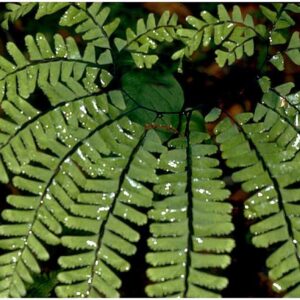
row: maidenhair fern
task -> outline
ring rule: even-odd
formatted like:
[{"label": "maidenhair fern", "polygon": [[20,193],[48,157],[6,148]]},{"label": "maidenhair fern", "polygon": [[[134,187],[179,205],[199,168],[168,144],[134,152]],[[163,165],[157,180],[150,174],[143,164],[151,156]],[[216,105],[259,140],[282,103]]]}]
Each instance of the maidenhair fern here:
[{"label": "maidenhair fern", "polygon": [[150,279],[157,283],[147,286],[147,292],[149,296],[203,297],[214,297],[219,296],[213,290],[222,290],[227,286],[228,282],[226,278],[217,275],[209,269],[227,267],[231,260],[228,255],[234,246],[234,241],[226,236],[233,230],[230,213],[232,208],[230,204],[222,202],[229,196],[229,191],[224,189],[225,183],[218,179],[222,173],[218,167],[218,160],[210,157],[217,151],[217,147],[205,141],[209,140],[208,134],[193,129],[192,117],[189,113],[187,117],[185,133],[186,137],[179,137],[169,142],[169,150],[161,154],[158,167],[166,173],[159,176],[159,183],[154,186],[154,191],[162,197],[153,202],[153,208],[149,213],[149,217],[155,221],[150,226],[151,238],[147,241],[151,251],[145,259],[154,267],[148,269],[147,273]]},{"label": "maidenhair fern", "polygon": [[[46,297],[55,294],[59,297],[119,297],[123,274],[131,268],[142,237],[147,243],[146,257],[148,282],[145,291],[149,297],[219,297],[229,283],[225,270],[231,263],[231,252],[236,245],[233,237],[232,206],[229,202],[230,193],[221,168],[222,158],[233,172],[230,176],[249,194],[244,206],[244,216],[252,222],[250,228],[253,246],[267,248],[269,253],[266,263],[274,290],[291,297],[300,297],[300,192],[299,188],[300,106],[299,94],[291,81],[276,86],[266,69],[272,67],[283,72],[287,58],[299,66],[300,33],[293,30],[295,14],[300,12],[299,5],[290,3],[259,6],[259,13],[263,23],[249,13],[244,15],[236,4],[230,11],[223,5],[218,5],[216,16],[203,10],[198,17],[188,16],[184,25],[178,22],[177,16],[166,11],[159,18],[152,13],[145,19],[137,20],[136,28],[128,28],[123,35],[117,28],[122,18],[111,18],[109,5],[94,3],[41,3],[8,3],[1,26],[8,31],[10,23],[35,11],[36,20],[52,14],[60,14],[59,26],[73,28],[80,38],[56,34],[50,38],[40,33],[25,36],[25,52],[12,42],[6,43],[7,57],[0,56],[0,181],[13,187],[14,191],[7,199],[0,226],[0,297],[23,297],[34,294],[42,279],[52,278],[50,284],[44,287]],[[254,83],[260,86],[262,97],[254,111],[233,116],[215,107],[203,118],[198,107],[187,107],[180,86],[172,74],[161,70],[156,64],[159,59],[159,45],[164,43],[174,48],[170,56],[183,73],[185,58],[189,59],[202,47],[214,49],[218,66],[231,65],[247,56],[254,60],[258,42],[265,46],[266,53]],[[48,277],[45,261],[56,259],[57,267]],[[213,122],[218,123],[210,135],[204,127]],[[131,59],[129,72],[124,70],[124,57]],[[46,105],[36,105],[36,95],[41,96]],[[148,228],[151,236],[144,236],[141,227]]]}]

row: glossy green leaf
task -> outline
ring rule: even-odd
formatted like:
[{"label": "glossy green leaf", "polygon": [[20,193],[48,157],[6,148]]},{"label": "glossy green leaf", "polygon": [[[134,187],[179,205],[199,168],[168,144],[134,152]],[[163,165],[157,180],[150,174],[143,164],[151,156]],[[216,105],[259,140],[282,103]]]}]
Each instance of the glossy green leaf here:
[{"label": "glossy green leaf", "polygon": [[272,56],[272,59],[271,57],[270,61],[279,71],[283,71],[284,69],[284,59],[281,53],[277,53],[276,55]]},{"label": "glossy green leaf", "polygon": [[278,45],[285,44],[286,42],[286,40],[282,34],[276,31],[272,31],[270,38],[270,41],[271,45]]},{"label": "glossy green leaf", "polygon": [[157,77],[155,72],[134,71],[124,75],[122,78],[122,87],[124,91],[124,95],[128,109],[131,109],[135,107],[148,108],[151,110],[143,109],[139,109],[131,113],[130,116],[133,120],[145,126],[153,127],[164,137],[176,132],[176,128],[178,124],[178,117],[174,114],[162,114],[162,117],[156,120],[155,124],[151,125],[156,118],[156,112],[180,112],[184,101],[183,91],[182,90],[178,83],[172,75],[167,73],[161,74]]},{"label": "glossy green leaf", "polygon": [[215,121],[220,117],[221,111],[219,108],[213,108],[205,117],[205,122],[213,122]]},{"label": "glossy green leaf", "polygon": [[273,23],[275,23],[277,15],[276,12],[273,11],[267,7],[263,5],[260,5],[260,9],[264,16],[268,19]]}]

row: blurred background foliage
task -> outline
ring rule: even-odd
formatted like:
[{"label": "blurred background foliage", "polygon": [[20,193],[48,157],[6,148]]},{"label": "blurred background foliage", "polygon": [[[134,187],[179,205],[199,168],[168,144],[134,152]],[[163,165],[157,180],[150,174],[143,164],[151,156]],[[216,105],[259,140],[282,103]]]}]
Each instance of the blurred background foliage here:
[{"label": "blurred background foliage", "polygon": [[[172,71],[184,90],[186,107],[199,107],[203,113],[207,113],[214,106],[221,107],[232,115],[245,111],[252,111],[255,105],[261,96],[256,80],[261,71],[272,77],[274,85],[290,81],[299,87],[300,77],[299,68],[286,59],[285,72],[279,72],[270,64],[264,64],[267,49],[265,45],[256,43],[256,56],[248,58],[244,57],[231,67],[219,68],[214,59],[213,47],[207,48],[202,48],[195,52],[191,60],[184,62],[184,73],[180,74],[176,72],[178,65],[169,59],[175,46],[166,44],[159,46],[158,51],[160,58],[159,70],[168,69]],[[236,228],[234,235],[237,245],[232,255],[233,262],[226,272],[230,283],[223,295],[227,297],[281,297],[272,291],[271,284],[267,279],[264,264],[267,254],[264,249],[255,249],[250,243],[250,237],[248,232],[250,221],[243,219],[243,202],[247,196],[240,188],[232,183],[224,165],[223,169],[225,178],[232,192],[230,200],[234,207],[233,218]],[[184,24],[186,16],[190,15],[199,16],[200,11],[207,10],[214,15],[217,11],[217,3],[160,3],[156,2],[140,3],[116,3],[105,3],[111,10],[110,18],[121,17],[121,22],[115,36],[125,37],[125,31],[127,27],[135,28],[138,19],[147,17],[150,12],[160,15],[166,10],[178,14],[180,23]],[[12,41],[25,51],[24,38],[28,33],[34,35],[37,31],[45,34],[49,41],[55,33],[60,33],[63,37],[74,36],[79,45],[84,46],[80,36],[69,28],[63,28],[58,25],[59,13],[35,21],[32,13],[11,25],[8,32],[0,28],[0,55],[7,55],[5,45],[8,41]],[[148,280],[145,274],[146,266],[144,258],[146,252],[140,251],[131,259],[135,267],[123,275],[123,285],[120,291],[122,297],[146,297],[144,290]],[[27,297],[50,297],[55,295],[51,291],[56,283],[55,276],[59,267],[54,258],[43,264],[43,273],[36,281],[35,285],[30,288]],[[249,13],[258,21],[262,23],[266,21],[259,11],[259,3],[238,3],[244,15]],[[5,198],[9,193],[18,194],[18,190],[9,185],[0,185],[0,212],[5,208]],[[135,68],[129,56],[119,57],[120,74]],[[45,108],[47,102],[42,93],[35,93],[33,101],[37,107]],[[146,241],[149,235],[145,227],[138,248],[146,250]],[[5,3],[0,2],[0,20],[5,10]],[[229,12],[236,3],[224,3]],[[294,15],[295,24],[300,24],[300,15]],[[210,124],[207,130],[211,132],[215,124]],[[57,246],[53,251],[60,252]],[[55,253],[50,256],[55,258]],[[4,113],[0,110],[0,116]]]}]

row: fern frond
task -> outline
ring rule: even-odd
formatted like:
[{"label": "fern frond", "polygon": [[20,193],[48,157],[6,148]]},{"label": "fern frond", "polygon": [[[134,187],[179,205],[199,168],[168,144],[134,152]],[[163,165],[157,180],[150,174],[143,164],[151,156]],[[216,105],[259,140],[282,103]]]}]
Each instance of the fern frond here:
[{"label": "fern frond", "polygon": [[109,49],[111,48],[109,39],[118,26],[120,21],[119,17],[113,20],[113,21],[105,25],[104,25],[109,15],[110,11],[110,7],[105,7],[103,8],[101,3],[96,2],[89,5],[86,3],[72,3],[68,9],[64,14],[60,20],[60,26],[72,26],[76,25],[75,30],[76,32],[81,34],[83,39],[89,43],[95,46],[102,48]]},{"label": "fern frond", "polygon": [[78,81],[81,80],[86,90],[93,92],[107,86],[113,76],[101,66],[112,62],[105,59],[107,53],[103,52],[97,58],[94,46],[90,44],[86,47],[82,56],[73,38],[69,37],[65,40],[57,33],[54,37],[55,49],[53,51],[45,37],[41,34],[37,34],[36,39],[29,35],[25,39],[26,44],[29,54],[28,60],[13,43],[7,43],[7,49],[14,61],[13,63],[0,56],[0,85],[1,89],[0,102],[6,96],[8,100],[12,101],[19,96],[23,98],[27,99],[37,86],[41,88],[47,96],[49,86],[57,85],[61,81],[60,90],[64,89],[64,84],[70,85],[71,88],[77,92]]},{"label": "fern frond", "polygon": [[9,11],[5,13],[5,20],[2,24],[3,27],[7,29],[8,25],[8,21],[15,21],[31,11],[38,5],[38,9],[34,19],[38,19],[44,16],[52,14],[64,8],[68,7],[61,19],[59,24],[62,26],[75,26],[75,32],[82,34],[83,39],[97,47],[110,49],[110,45],[109,38],[116,29],[120,21],[119,18],[114,19],[111,23],[105,24],[110,12],[110,7],[102,7],[102,3],[94,3],[90,4],[84,3],[54,3],[42,2],[40,3],[31,3],[7,4],[7,8]]},{"label": "fern frond", "polygon": [[[26,163],[28,158],[23,143],[26,145],[32,142],[29,134],[30,130],[39,123],[41,118],[48,120],[52,118],[51,111],[61,112],[71,125],[78,126],[78,116],[81,120],[84,113],[85,105],[90,105],[95,97],[98,101],[102,101],[102,108],[105,112],[108,109],[106,95],[101,95],[101,91],[94,82],[95,78],[93,73],[88,72],[83,80],[82,84],[75,80],[73,76],[66,75],[63,82],[58,81],[42,82],[41,84],[45,93],[53,106],[48,110],[42,112],[37,110],[25,100],[20,97],[16,97],[10,101],[6,100],[2,102],[2,108],[8,117],[0,119],[0,171],[0,179],[3,183],[8,181],[7,173],[3,165],[1,157],[5,161],[7,166],[12,172],[16,174],[20,173],[20,165]],[[115,106],[121,109],[125,109],[125,105],[120,91],[111,91],[109,94],[112,102]],[[103,70],[99,72],[102,85],[108,84],[111,76]],[[14,158],[14,153],[17,153],[17,159]],[[89,71],[89,66],[86,70]]]},{"label": "fern frond", "polygon": [[[271,82],[268,77],[264,76],[259,81],[264,94],[263,95],[261,102],[257,107],[258,112],[260,109],[261,114],[265,114],[267,110],[271,110],[274,115],[277,115],[277,119],[269,118],[275,122],[281,118],[280,122],[282,122],[289,131],[290,138],[297,136],[297,134],[300,134],[299,119],[300,109],[299,96],[299,92],[294,93],[290,91],[295,87],[294,83],[290,82],[285,83],[281,85],[274,87],[271,86]],[[285,143],[281,142],[282,138],[277,140],[280,146],[287,147],[295,151],[299,150],[299,137],[295,142],[288,144],[291,140],[286,140]],[[263,109],[260,107],[262,106],[266,107]]]},{"label": "fern frond", "polygon": [[[98,157],[95,149],[101,148],[99,151],[105,151],[104,144],[105,139],[109,139],[111,134],[119,130],[119,123],[115,124],[123,115],[117,107],[107,103],[107,98],[105,94],[98,97],[91,97],[80,102],[70,104],[62,110],[54,110],[41,117],[12,144],[11,153],[6,156],[5,165],[15,164],[19,171],[20,175],[13,177],[14,186],[25,191],[25,195],[10,195],[7,202],[15,208],[3,210],[2,217],[7,223],[0,226],[0,235],[6,237],[0,241],[0,248],[6,250],[4,254],[0,255],[0,264],[3,271],[3,280],[1,280],[1,296],[6,297],[20,297],[26,294],[26,283],[32,283],[32,273],[40,273],[39,260],[46,260],[50,257],[44,244],[56,245],[60,243],[58,236],[62,231],[62,224],[68,216],[67,210],[73,203],[80,191],[75,182],[89,185],[89,181],[84,178],[76,162],[80,165],[82,153],[87,153],[92,160]],[[92,163],[88,164],[88,158],[85,158],[84,166],[97,174],[102,170],[93,168]],[[102,138],[102,130],[106,133]]]},{"label": "fern frond", "polygon": [[[273,9],[260,4],[260,9],[262,13],[272,24],[272,28],[269,33],[269,37],[270,45],[274,46],[277,45],[281,45],[287,43],[287,40],[285,36],[285,30],[295,25],[296,24],[292,17],[290,16],[289,11],[295,11],[299,10],[298,5],[288,4],[286,3],[282,4],[276,3],[278,4],[273,4]],[[283,54],[287,54],[294,63],[299,64],[299,60],[297,59],[297,55],[299,51],[299,38],[296,33],[294,33],[286,50],[284,51],[279,51],[270,58],[269,61],[271,63],[280,71],[284,71],[284,58]]]},{"label": "fern frond", "polygon": [[236,60],[241,58],[245,54],[251,57],[254,53],[254,38],[258,36],[265,39],[266,29],[264,25],[255,25],[252,16],[248,15],[243,19],[241,11],[238,6],[234,6],[232,16],[229,15],[224,5],[219,4],[218,7],[218,17],[212,16],[208,11],[201,11],[201,19],[191,16],[187,17],[187,23],[193,27],[193,29],[181,28],[177,30],[177,34],[181,40],[186,46],[173,54],[172,59],[182,59],[184,56],[189,57],[198,49],[201,44],[205,47],[209,46],[213,40],[217,46],[222,46],[222,49],[218,49],[215,51],[216,55],[216,60],[220,67],[222,67],[227,63],[229,65],[233,64]]},{"label": "fern frond", "polygon": [[9,22],[14,22],[21,17],[22,17],[30,12],[35,8],[38,3],[33,3],[7,3],[6,6],[7,12],[5,12],[4,17],[4,21],[2,21],[1,25],[4,29],[8,30],[8,26]]},{"label": "fern frond", "polygon": [[250,219],[255,219],[257,222],[251,226],[250,230],[254,236],[252,240],[255,246],[267,248],[272,247],[273,252],[267,260],[270,278],[274,281],[273,286],[274,290],[281,292],[288,291],[287,296],[293,297],[299,293],[300,282],[299,233],[299,189],[289,187],[300,180],[299,169],[299,142],[300,136],[296,127],[283,118],[279,110],[275,107],[270,108],[263,103],[258,105],[254,115],[247,113],[236,116],[235,121],[237,125],[233,126],[229,119],[225,119],[216,127],[217,141],[221,144],[222,154],[229,167],[240,169],[232,175],[235,182],[241,182],[244,190],[253,194],[245,203],[245,216]]},{"label": "fern frond", "polygon": [[30,3],[25,3],[21,2],[19,3],[8,3],[6,4],[6,8],[8,11],[4,13],[4,20],[1,25],[4,28],[8,30],[8,23],[10,22],[14,22],[20,18],[31,12],[37,6],[38,6],[38,10],[35,16],[36,20],[46,15],[54,14],[56,12],[70,5],[70,3],[66,3],[62,2],[58,3],[50,3],[44,2],[40,3],[36,2]]},{"label": "fern frond", "polygon": [[149,278],[155,283],[146,288],[147,294],[152,297],[215,297],[219,296],[218,292],[226,287],[228,283],[226,278],[219,276],[211,269],[227,267],[230,262],[230,258],[227,254],[234,248],[234,241],[226,236],[233,230],[230,213],[232,208],[230,204],[222,202],[229,196],[229,191],[224,189],[224,182],[219,179],[222,173],[218,167],[218,160],[210,157],[217,151],[217,147],[208,143],[209,135],[193,130],[189,118],[187,121],[186,138],[179,138],[169,142],[170,150],[160,156],[159,167],[165,173],[159,176],[159,183],[154,186],[154,190],[162,199],[154,201],[154,208],[148,213],[153,222],[149,228],[153,237],[149,239],[148,244],[152,252],[148,253],[146,259],[153,267],[148,269],[147,273]]},{"label": "fern frond", "polygon": [[286,10],[294,13],[300,13],[300,5],[296,3],[288,3],[286,7]]},{"label": "fern frond", "polygon": [[[275,33],[276,32],[278,33],[279,30],[288,28],[294,25],[295,25],[295,21],[292,18],[288,13],[288,12],[291,8],[289,4],[284,3],[278,4],[273,4],[273,8],[272,9],[263,5],[260,5],[260,10],[265,17],[273,24],[273,28],[271,32],[271,38]],[[270,39],[271,45],[276,45],[278,42],[271,39],[271,41]],[[287,42],[286,41],[282,35],[281,42],[283,43]],[[292,9],[296,7],[292,5],[292,8]]]},{"label": "fern frond", "polygon": [[157,48],[158,43],[165,42],[172,42],[176,37],[176,30],[179,26],[177,23],[178,18],[176,14],[170,15],[169,10],[163,13],[158,22],[155,19],[154,14],[149,14],[146,22],[142,19],[138,20],[136,28],[136,32],[129,28],[127,29],[126,34],[126,40],[118,38],[115,39],[115,45],[119,51],[125,50],[129,51],[131,55],[134,62],[138,68],[150,68],[158,61],[158,56],[150,53],[150,51]]},{"label": "fern frond", "polygon": [[[147,223],[147,215],[139,211],[139,207],[151,207],[153,192],[142,183],[154,183],[158,180],[156,173],[157,160],[151,153],[160,147],[161,142],[153,148],[159,139],[153,137],[153,133],[147,132],[142,126],[132,123],[128,120],[122,119],[116,127],[103,129],[99,134],[90,148],[80,148],[81,152],[76,158],[76,163],[83,168],[84,174],[75,181],[82,191],[76,198],[76,202],[70,208],[70,215],[65,218],[65,225],[70,228],[80,230],[80,234],[62,237],[62,244],[76,252],[72,255],[60,257],[59,264],[66,270],[58,275],[58,279],[63,285],[56,287],[58,297],[104,297],[119,297],[118,289],[121,283],[117,272],[129,271],[130,265],[125,257],[133,255],[136,251],[135,243],[139,240],[139,233],[132,228],[134,224],[139,226]],[[85,161],[90,161],[89,165]]]}]

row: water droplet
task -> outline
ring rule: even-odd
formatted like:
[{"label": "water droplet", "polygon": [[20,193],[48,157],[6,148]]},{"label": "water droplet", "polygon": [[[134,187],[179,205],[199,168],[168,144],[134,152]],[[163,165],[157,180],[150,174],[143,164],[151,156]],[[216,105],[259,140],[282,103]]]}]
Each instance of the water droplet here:
[{"label": "water droplet", "polygon": [[273,283],[273,285],[277,291],[281,291],[282,289],[282,287],[277,283]]},{"label": "water droplet", "polygon": [[178,161],[172,160],[173,161],[169,161],[168,164],[170,166],[174,168],[177,168],[179,163]]},{"label": "water droplet", "polygon": [[153,244],[156,245],[157,245],[158,241],[157,243],[157,239],[153,238],[151,239]]},{"label": "water droplet", "polygon": [[96,248],[97,246],[96,242],[89,240],[87,240],[86,243],[87,245],[92,247]]},{"label": "water droplet", "polygon": [[[292,145],[292,147],[296,149],[297,150],[299,150],[300,146],[299,148],[300,140],[300,136],[298,133],[297,136],[295,140]],[[297,124],[296,126],[298,126]]]},{"label": "water droplet", "polygon": [[[203,243],[203,239],[199,238],[196,238],[196,242],[199,244],[202,244]],[[185,250],[187,250],[186,248]]]}]

